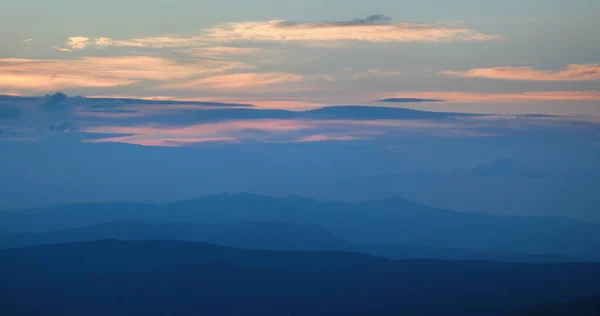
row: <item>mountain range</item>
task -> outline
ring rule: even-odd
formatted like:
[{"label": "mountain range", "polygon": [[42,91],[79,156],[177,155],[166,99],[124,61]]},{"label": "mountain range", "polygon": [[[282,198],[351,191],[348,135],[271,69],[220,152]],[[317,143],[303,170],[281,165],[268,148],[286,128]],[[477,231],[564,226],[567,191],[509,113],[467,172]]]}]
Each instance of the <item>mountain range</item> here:
[{"label": "mountain range", "polygon": [[0,237],[0,249],[25,247],[39,245],[111,239],[120,240],[173,240],[211,243],[226,246],[249,249],[300,251],[347,251],[363,253],[391,259],[424,259],[469,260],[483,260],[504,262],[545,263],[578,262],[577,258],[560,255],[531,255],[523,254],[469,251],[458,249],[446,249],[398,244],[358,244],[347,242],[319,226],[290,223],[273,222],[170,223],[154,225],[132,220],[122,220],[85,227],[66,229],[43,233],[18,234]]},{"label": "mountain range", "polygon": [[600,225],[558,217],[499,216],[480,213],[460,212],[422,206],[404,199],[396,198],[358,203],[324,202],[298,197],[279,198],[249,194],[222,194],[161,205],[128,203],[70,204],[18,212],[0,212],[0,233],[4,236],[22,233],[37,233],[88,226],[122,220],[134,220],[152,224],[162,224],[182,222],[203,223],[275,222],[319,226],[351,244],[399,244],[440,249],[459,249],[470,252],[509,253],[532,255],[558,254],[585,260],[600,260]]},{"label": "mountain range", "polygon": [[166,315],[400,315],[503,315],[526,307],[552,302],[580,300],[600,293],[600,263],[543,264],[523,264],[477,261],[454,261],[420,260],[394,261],[366,255],[344,252],[296,252],[235,249],[210,244],[173,241],[126,241],[103,240],[0,250],[0,304],[7,315]]}]

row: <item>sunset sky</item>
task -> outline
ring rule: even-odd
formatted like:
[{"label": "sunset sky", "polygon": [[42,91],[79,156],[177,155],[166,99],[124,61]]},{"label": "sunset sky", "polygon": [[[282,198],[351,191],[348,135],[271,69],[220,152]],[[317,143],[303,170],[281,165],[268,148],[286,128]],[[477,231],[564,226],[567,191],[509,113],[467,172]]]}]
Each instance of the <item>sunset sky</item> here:
[{"label": "sunset sky", "polygon": [[329,105],[387,105],[376,100],[388,98],[430,98],[444,101],[402,105],[416,109],[486,113],[600,114],[600,35],[596,14],[600,9],[600,2],[591,0],[563,1],[480,1],[468,0],[446,1],[392,1],[388,0],[358,1],[242,1],[238,0],[198,1],[181,0],[165,1],[119,0],[95,1],[58,0],[50,2],[39,0],[4,0],[0,5],[0,94],[35,96],[60,91],[69,95],[134,97],[248,103],[267,108],[303,109]]},{"label": "sunset sky", "polygon": [[[600,0],[475,1],[309,0],[302,1],[180,0],[161,1],[123,0],[86,1],[78,0],[0,0],[0,178],[0,209],[66,202],[113,201],[169,201],[225,192],[246,192],[280,195],[296,194],[321,199],[361,200],[401,195],[425,204],[464,210],[519,214],[554,214],[596,220],[599,201],[593,184],[600,169]],[[468,170],[481,170],[510,175],[505,178],[470,178]],[[527,177],[531,174],[553,174],[547,178]]]}]

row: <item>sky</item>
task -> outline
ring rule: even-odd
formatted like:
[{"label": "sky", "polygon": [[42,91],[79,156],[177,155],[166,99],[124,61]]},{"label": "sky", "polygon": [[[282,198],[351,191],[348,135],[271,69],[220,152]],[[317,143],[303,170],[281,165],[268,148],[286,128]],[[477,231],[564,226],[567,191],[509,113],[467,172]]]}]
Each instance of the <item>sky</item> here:
[{"label": "sky", "polygon": [[14,95],[40,95],[60,91],[69,95],[114,96],[249,103],[268,108],[303,109],[329,105],[383,105],[376,100],[397,97],[440,99],[445,102],[402,105],[417,109],[479,113],[538,113],[584,115],[600,115],[600,36],[595,14],[600,8],[597,1],[467,1],[305,1],[299,2],[262,0],[249,2],[236,0],[214,1],[74,1],[6,0],[0,6],[0,93]]},{"label": "sky", "polygon": [[[0,3],[0,171],[5,180],[0,185],[0,209],[65,202],[118,200],[167,201],[223,191],[292,194],[347,200],[412,194],[421,203],[464,209],[502,211],[504,197],[512,196],[509,213],[541,214],[553,206],[553,215],[579,214],[579,218],[599,220],[590,182],[600,167],[600,29],[598,1],[473,1],[309,0],[300,2],[260,0],[181,1],[145,1],[5,0]],[[443,193],[444,183],[471,183],[458,191],[483,187],[489,180],[457,180],[452,172],[505,160],[516,161],[505,173],[515,175],[534,167],[560,173],[559,177],[539,179],[510,179],[479,193],[485,203]],[[436,197],[418,195],[431,187],[406,185],[403,190],[387,190],[384,179],[367,191],[336,183],[318,190],[323,178],[334,181],[420,172],[447,172],[453,180],[422,180],[442,192]],[[538,205],[541,196],[527,194],[534,191],[549,199]],[[569,210],[574,195],[580,208]]]}]

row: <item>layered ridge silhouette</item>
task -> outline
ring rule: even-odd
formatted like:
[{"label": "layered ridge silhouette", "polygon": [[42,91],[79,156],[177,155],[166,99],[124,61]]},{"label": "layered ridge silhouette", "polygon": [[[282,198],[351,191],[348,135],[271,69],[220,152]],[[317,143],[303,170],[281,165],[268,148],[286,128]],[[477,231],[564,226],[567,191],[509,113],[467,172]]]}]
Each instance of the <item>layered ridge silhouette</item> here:
[{"label": "layered ridge silhouette", "polygon": [[236,314],[259,315],[457,315],[501,315],[528,306],[554,301],[577,300],[600,293],[600,263],[548,264],[521,264],[475,261],[447,261],[425,260],[394,261],[365,255],[342,252],[294,252],[235,249],[208,244],[171,241],[124,241],[104,240],[99,241],[41,246],[0,251],[0,303],[9,315],[55,314],[68,315],[129,315],[133,314],[156,315],[221,315]]}]

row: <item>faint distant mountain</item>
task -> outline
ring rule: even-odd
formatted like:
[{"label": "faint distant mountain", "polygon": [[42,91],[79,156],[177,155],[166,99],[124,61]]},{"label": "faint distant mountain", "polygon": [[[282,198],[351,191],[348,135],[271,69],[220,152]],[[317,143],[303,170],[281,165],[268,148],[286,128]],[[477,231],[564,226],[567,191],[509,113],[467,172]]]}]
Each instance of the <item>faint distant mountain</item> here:
[{"label": "faint distant mountain", "polygon": [[0,250],[0,306],[6,315],[186,315],[461,315],[465,316],[500,315],[524,307],[542,303],[582,299],[600,293],[600,264],[583,263],[569,264],[516,264],[470,261],[445,261],[425,260],[393,261],[364,255],[341,252],[290,252],[234,249],[207,244],[170,241],[106,241],[101,241]]},{"label": "faint distant mountain", "polygon": [[486,251],[477,251],[460,249],[438,248],[400,244],[396,243],[394,244],[349,244],[345,250],[364,253],[396,260],[421,259],[460,260],[471,260],[520,263],[568,263],[579,262],[580,260],[576,258],[557,254],[519,254],[515,253]]},{"label": "faint distant mountain", "polygon": [[386,107],[366,106],[331,106],[302,112],[298,112],[301,117],[327,119],[356,119],[360,120],[377,119],[440,119],[453,117],[474,116],[479,116],[476,114],[454,113],[448,112],[437,112],[423,111],[401,108]]},{"label": "faint distant mountain", "polygon": [[512,316],[565,316],[569,315],[578,316],[595,316],[600,315],[600,296],[593,297],[581,300],[558,303],[554,303],[538,305],[522,309],[510,314]]},{"label": "faint distant mountain", "polygon": [[549,171],[529,166],[518,160],[510,159],[500,159],[487,164],[481,165],[473,169],[460,170],[455,173],[487,177],[519,176],[530,177],[547,177],[553,174]]},{"label": "faint distant mountain", "polygon": [[586,260],[600,260],[600,225],[555,217],[497,216],[479,213],[459,212],[427,207],[402,199],[396,198],[358,203],[324,202],[297,197],[280,198],[249,194],[222,194],[163,205],[133,204],[82,204],[57,206],[36,214],[0,213],[0,235],[20,233],[44,232],[61,229],[81,227],[125,219],[130,219],[157,224],[180,222],[204,223],[261,222],[285,222],[322,227],[350,243],[369,244],[405,244],[432,248],[455,249],[478,252],[536,254],[561,254]]},{"label": "faint distant mountain", "polygon": [[503,253],[466,251],[458,249],[442,249],[396,244],[354,244],[343,240],[324,229],[314,225],[306,225],[290,223],[266,222],[214,223],[177,223],[154,225],[131,220],[124,220],[92,226],[61,230],[44,233],[18,234],[0,237],[0,248],[15,248],[48,244],[89,241],[108,239],[125,240],[173,240],[197,242],[206,242],[225,246],[251,249],[305,251],[346,251],[359,252],[394,259],[417,259],[480,260],[507,262],[540,263],[578,262],[575,258],[558,255],[530,255]]},{"label": "faint distant mountain", "polygon": [[172,240],[206,242],[233,247],[278,250],[341,250],[345,248],[345,242],[326,230],[314,225],[308,225],[289,223],[265,222],[200,223],[174,223],[158,225],[154,225],[132,220],[123,220],[86,227],[69,229],[42,233],[22,234],[0,237],[0,248],[12,248],[48,244],[88,241],[107,239],[130,240]]}]

